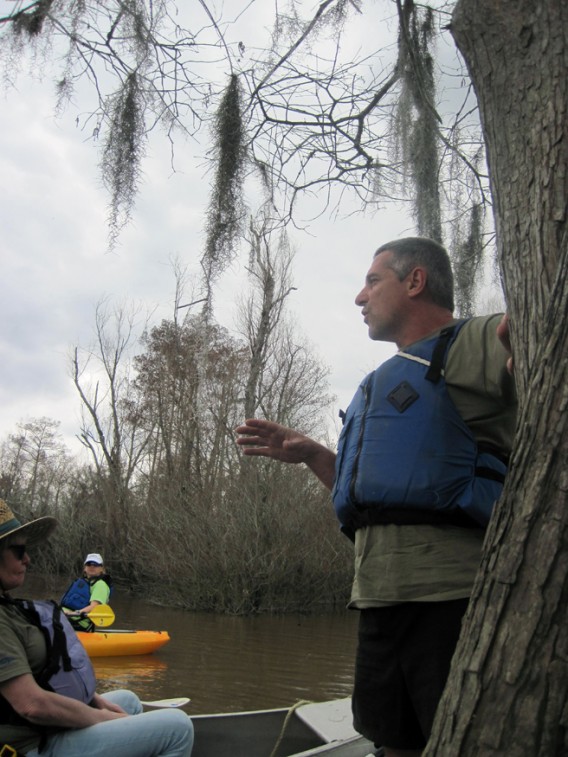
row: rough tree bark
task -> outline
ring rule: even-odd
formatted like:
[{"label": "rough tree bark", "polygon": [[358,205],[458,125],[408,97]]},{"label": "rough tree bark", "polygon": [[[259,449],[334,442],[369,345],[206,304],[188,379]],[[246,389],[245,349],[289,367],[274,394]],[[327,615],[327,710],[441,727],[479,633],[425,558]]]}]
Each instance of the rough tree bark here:
[{"label": "rough tree bark", "polygon": [[568,754],[568,368],[568,259],[567,255],[568,145],[568,3],[564,0],[459,0],[454,11],[451,30],[468,66],[478,96],[486,142],[497,221],[498,247],[512,327],[516,375],[520,398],[520,419],[511,470],[505,490],[487,535],[483,559],[463,631],[426,755],[534,757]]}]

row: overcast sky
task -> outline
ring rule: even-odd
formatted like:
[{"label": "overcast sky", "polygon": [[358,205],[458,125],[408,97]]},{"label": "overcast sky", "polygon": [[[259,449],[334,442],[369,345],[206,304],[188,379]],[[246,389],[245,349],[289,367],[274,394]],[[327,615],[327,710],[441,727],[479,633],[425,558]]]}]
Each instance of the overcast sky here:
[{"label": "overcast sky", "polygon": [[[119,247],[112,255],[107,252],[107,195],[102,187],[97,166],[99,157],[95,144],[75,127],[73,105],[60,118],[55,117],[52,84],[20,75],[15,89],[0,92],[0,159],[2,251],[2,276],[0,360],[0,440],[16,429],[16,423],[45,415],[60,422],[65,440],[75,452],[74,436],[79,430],[80,402],[69,375],[69,352],[75,344],[88,345],[93,336],[95,304],[105,295],[117,303],[134,300],[153,311],[153,323],[173,316],[174,277],[170,261],[176,256],[191,267],[196,266],[203,247],[203,217],[210,186],[198,145],[176,143],[176,174],[171,171],[167,141],[156,132],[144,167],[144,178],[131,224],[121,235]],[[293,282],[297,290],[288,301],[301,331],[330,369],[331,392],[338,396],[337,408],[346,406],[362,376],[395,351],[393,346],[370,342],[354,298],[361,287],[375,247],[393,237],[414,232],[409,218],[390,209],[371,216],[353,215],[333,221],[321,219],[311,225],[308,232],[293,231],[291,238],[296,251]],[[230,329],[247,251],[225,276],[222,292],[217,298],[217,319]]]}]

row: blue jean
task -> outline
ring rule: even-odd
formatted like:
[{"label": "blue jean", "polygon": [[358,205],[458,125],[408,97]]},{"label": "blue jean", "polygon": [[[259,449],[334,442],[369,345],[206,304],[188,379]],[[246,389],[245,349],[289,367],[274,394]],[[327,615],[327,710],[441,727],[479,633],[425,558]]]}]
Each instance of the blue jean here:
[{"label": "blue jean", "polygon": [[174,709],[158,709],[145,713],[138,697],[128,690],[117,690],[103,694],[103,697],[117,704],[132,716],[108,721],[84,728],[66,730],[49,737],[40,755],[37,750],[29,751],[26,757],[106,757],[110,755],[118,757],[189,757],[193,746],[193,726],[190,719],[183,711]]}]

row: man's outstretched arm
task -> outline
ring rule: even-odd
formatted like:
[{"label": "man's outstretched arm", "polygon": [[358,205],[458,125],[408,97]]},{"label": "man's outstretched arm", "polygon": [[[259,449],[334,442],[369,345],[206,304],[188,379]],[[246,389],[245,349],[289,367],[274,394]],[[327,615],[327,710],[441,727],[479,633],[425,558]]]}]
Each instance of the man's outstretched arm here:
[{"label": "man's outstretched arm", "polygon": [[244,424],[234,429],[238,435],[237,444],[241,446],[244,454],[250,456],[264,456],[283,462],[295,464],[304,463],[328,489],[332,489],[334,477],[336,455],[325,446],[306,436],[294,430],[273,422],[261,419],[247,419]]}]

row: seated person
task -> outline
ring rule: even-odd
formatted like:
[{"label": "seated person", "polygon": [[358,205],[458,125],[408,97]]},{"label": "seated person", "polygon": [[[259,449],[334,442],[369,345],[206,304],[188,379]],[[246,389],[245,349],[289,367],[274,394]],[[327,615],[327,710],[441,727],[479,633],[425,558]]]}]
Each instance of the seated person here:
[{"label": "seated person", "polygon": [[86,615],[101,604],[108,604],[112,588],[112,582],[110,576],[105,570],[102,556],[97,553],[89,553],[85,559],[82,577],[76,579],[67,590],[61,599],[60,604],[75,629],[82,631],[94,631],[95,627],[93,623]]},{"label": "seated person", "polygon": [[43,542],[58,524],[54,518],[45,516],[22,526],[4,501],[0,499],[0,746],[8,754],[48,757],[108,757],[113,754],[122,757],[190,757],[193,744],[193,724],[182,710],[166,709],[143,713],[140,699],[130,690],[116,690],[102,696],[96,693],[96,679],[89,657],[57,603],[12,598],[9,592],[22,588],[30,562],[29,549]]}]

